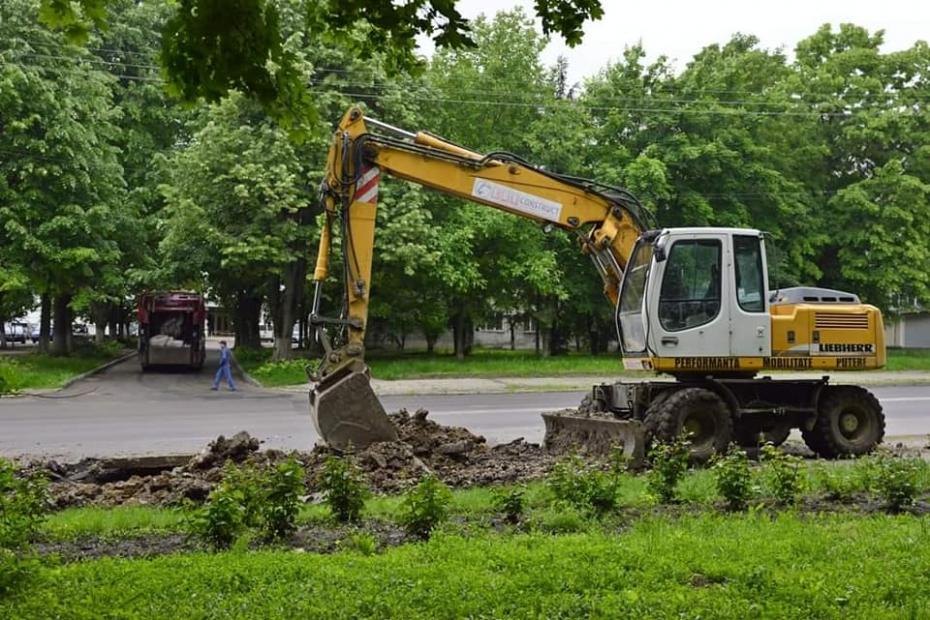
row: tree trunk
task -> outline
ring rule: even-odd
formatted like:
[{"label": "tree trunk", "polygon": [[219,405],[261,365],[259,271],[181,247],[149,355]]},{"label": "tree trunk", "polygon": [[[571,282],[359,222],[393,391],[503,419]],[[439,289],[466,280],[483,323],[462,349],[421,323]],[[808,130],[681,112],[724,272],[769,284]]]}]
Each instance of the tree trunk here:
[{"label": "tree trunk", "polygon": [[436,335],[430,334],[425,334],[425,336],[427,347],[427,354],[434,354],[435,345],[438,338]]},{"label": "tree trunk", "polygon": [[94,304],[92,307],[93,317],[94,315],[95,332],[94,339],[95,343],[99,345],[104,343],[106,334],[106,328],[110,312],[110,304],[104,304]]},{"label": "tree trunk", "polygon": [[53,301],[54,309],[54,337],[52,345],[52,354],[58,356],[65,356],[69,354],[71,349],[71,328],[72,320],[70,307],[71,295],[63,293],[56,296]]},{"label": "tree trunk", "polygon": [[247,291],[238,296],[234,314],[235,327],[234,331],[236,340],[235,347],[245,349],[261,349],[261,343],[259,325],[262,301],[262,297],[253,291]]},{"label": "tree trunk", "polygon": [[42,294],[40,304],[40,336],[38,345],[40,353],[48,353],[49,349],[51,326],[51,306],[50,299],[48,294]]},{"label": "tree trunk", "polygon": [[306,253],[299,253],[300,258],[289,263],[284,269],[282,278],[274,278],[269,296],[274,331],[273,360],[284,360],[293,358],[293,347],[292,342],[294,326],[297,320],[301,302],[304,296],[304,285],[306,280],[307,262]]},{"label": "tree trunk", "polygon": [[465,350],[466,346],[465,339],[465,316],[463,311],[459,310],[453,317],[453,334],[455,355],[458,360],[464,360],[465,356]]},{"label": "tree trunk", "polygon": [[515,317],[510,317],[509,320],[510,342],[510,350],[513,351],[515,350],[515,321],[516,321]]},{"label": "tree trunk", "polygon": [[0,349],[7,349],[7,341],[6,336],[5,329],[2,317],[0,317]]}]

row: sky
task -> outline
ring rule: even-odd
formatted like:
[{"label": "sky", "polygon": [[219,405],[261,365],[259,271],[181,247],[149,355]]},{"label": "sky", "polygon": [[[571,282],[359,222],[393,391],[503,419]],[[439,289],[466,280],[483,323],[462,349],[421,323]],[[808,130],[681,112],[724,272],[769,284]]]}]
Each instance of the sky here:
[{"label": "sky", "polygon": [[[555,35],[543,55],[545,64],[552,64],[560,53],[568,57],[571,82],[579,82],[584,77],[595,73],[613,59],[619,58],[625,46],[642,41],[650,61],[663,54],[675,61],[676,68],[682,69],[690,58],[707,44],[725,42],[735,33],[754,34],[765,48],[781,47],[790,52],[798,41],[812,34],[824,23],[838,24],[849,22],[865,27],[871,31],[883,29],[885,33],[885,52],[909,48],[916,41],[930,39],[930,3],[917,0],[786,0],[763,2],[748,0],[602,0],[604,15],[600,21],[585,23],[583,43],[572,49]],[[534,14],[532,0],[458,0],[458,10],[469,19],[483,13],[489,15],[521,5],[530,16]],[[421,50],[428,55],[432,50],[431,41],[421,41]]]}]

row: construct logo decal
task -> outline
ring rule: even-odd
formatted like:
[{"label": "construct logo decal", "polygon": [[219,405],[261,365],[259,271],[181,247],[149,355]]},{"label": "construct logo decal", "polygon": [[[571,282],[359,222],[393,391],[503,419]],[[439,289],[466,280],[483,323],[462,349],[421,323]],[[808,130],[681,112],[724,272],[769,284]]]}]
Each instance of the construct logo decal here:
[{"label": "construct logo decal", "polygon": [[547,220],[559,222],[562,208],[560,203],[514,189],[504,185],[483,179],[474,179],[472,195],[480,200],[502,206],[509,209]]}]

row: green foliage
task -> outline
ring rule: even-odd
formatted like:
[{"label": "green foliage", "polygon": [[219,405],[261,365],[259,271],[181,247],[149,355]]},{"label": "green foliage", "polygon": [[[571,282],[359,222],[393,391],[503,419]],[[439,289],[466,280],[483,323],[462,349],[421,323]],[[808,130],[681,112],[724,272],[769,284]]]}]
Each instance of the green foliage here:
[{"label": "green foliage", "polygon": [[[596,529],[558,537],[539,533],[504,536],[492,533],[472,537],[440,536],[424,544],[403,545],[366,558],[357,554],[299,554],[284,550],[241,554],[178,554],[152,558],[76,562],[57,567],[19,596],[0,600],[0,618],[71,618],[85,620],[114,614],[154,620],[211,616],[250,619],[319,617],[474,618],[485,616],[516,618],[611,617],[621,613],[644,618],[702,617],[729,620],[748,618],[920,618],[930,605],[930,595],[923,574],[926,518],[911,515],[783,514],[772,518],[767,515],[702,513],[663,518],[648,517],[629,524],[621,534]],[[529,606],[526,592],[534,593]]]},{"label": "green foliage", "polygon": [[308,367],[312,369],[318,364],[319,360],[311,360],[304,358],[264,362],[252,369],[247,369],[251,376],[264,385],[270,387],[274,386],[307,383],[307,371]]},{"label": "green foliage", "polygon": [[406,492],[402,503],[399,520],[409,534],[425,539],[429,537],[435,527],[446,521],[449,513],[449,504],[452,497],[448,488],[434,475],[430,473],[423,476],[415,487]]},{"label": "green foliage", "polygon": [[370,494],[361,471],[349,458],[343,458],[336,456],[331,456],[326,459],[322,470],[319,475],[319,485],[332,515],[339,522],[358,522],[366,499]]},{"label": "green foliage", "polygon": [[266,541],[278,540],[295,529],[297,516],[300,508],[300,496],[304,490],[304,471],[299,462],[292,458],[264,471],[251,466],[238,467],[229,462],[224,469],[223,480],[210,494],[206,503],[192,515],[188,523],[189,531],[214,547],[224,549],[230,547],[245,535],[253,531]]},{"label": "green foliage", "polygon": [[582,532],[590,527],[584,511],[570,505],[564,505],[548,508],[535,515],[534,522],[536,528],[543,532],[551,534],[569,534]]},{"label": "green foliage", "polygon": [[351,534],[345,539],[340,542],[340,548],[345,550],[352,551],[364,556],[371,556],[376,554],[378,550],[378,540],[372,534],[365,532],[357,532]]},{"label": "green foliage", "polygon": [[547,485],[556,499],[569,505],[578,510],[591,512],[598,515],[602,515],[615,509],[618,503],[617,486],[618,482],[616,473],[608,474],[587,463],[578,455],[572,455],[562,459],[555,464],[547,478]]},{"label": "green foliage", "polygon": [[300,496],[305,493],[305,471],[300,463],[292,457],[274,467],[263,481],[260,528],[262,537],[266,540],[279,540],[296,529],[296,520],[301,504]]},{"label": "green foliage", "polygon": [[718,493],[723,497],[729,510],[736,511],[745,509],[752,496],[753,489],[751,468],[746,453],[735,444],[731,444],[727,453],[722,456],[715,456],[712,468]]},{"label": "green foliage", "polygon": [[514,487],[510,488],[503,488],[496,491],[494,497],[494,504],[496,509],[502,513],[507,521],[512,524],[516,524],[520,522],[525,510],[525,489],[521,487]]},{"label": "green foliage", "polygon": [[923,490],[922,477],[926,476],[928,468],[926,462],[918,458],[885,457],[878,458],[876,465],[875,485],[888,510],[897,512],[913,504],[918,493]]},{"label": "green foliage", "polygon": [[764,444],[761,449],[762,475],[767,489],[778,505],[791,505],[795,503],[803,488],[804,481],[800,457],[789,455],[771,444]]},{"label": "green foliage", "polygon": [[677,486],[687,471],[689,462],[689,449],[687,441],[683,438],[679,438],[674,441],[655,445],[649,452],[649,459],[652,469],[649,473],[648,486],[651,492],[663,503],[674,502],[677,496]]},{"label": "green foliage", "polygon": [[46,483],[45,479],[39,475],[17,476],[15,467],[10,461],[0,458],[0,597],[20,587],[35,571],[36,565],[31,552],[31,542],[39,530],[48,509]]}]

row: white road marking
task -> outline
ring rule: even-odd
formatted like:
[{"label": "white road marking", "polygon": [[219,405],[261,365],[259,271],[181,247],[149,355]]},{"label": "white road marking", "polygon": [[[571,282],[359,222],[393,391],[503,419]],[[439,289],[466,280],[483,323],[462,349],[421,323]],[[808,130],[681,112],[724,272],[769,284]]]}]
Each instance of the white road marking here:
[{"label": "white road marking", "polygon": [[[523,408],[506,408],[505,406],[493,409],[445,410],[430,409],[430,415],[456,415],[479,414],[510,413],[540,413],[546,411],[552,411],[560,409],[560,407],[544,408],[543,407]],[[563,409],[567,407],[561,407]]]},{"label": "white road marking", "polygon": [[882,398],[878,399],[882,402],[903,402],[930,401],[930,396],[923,397],[904,397]]}]

